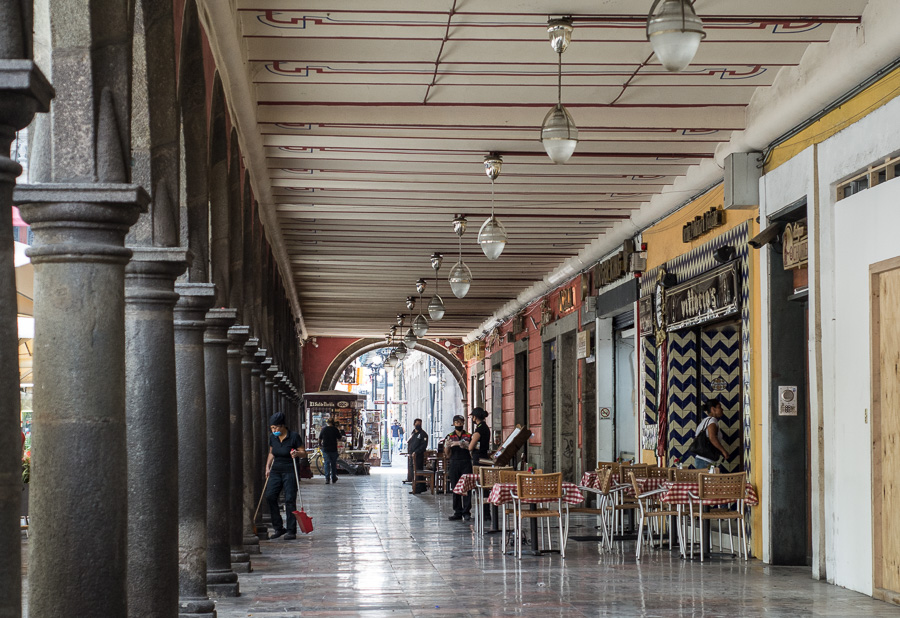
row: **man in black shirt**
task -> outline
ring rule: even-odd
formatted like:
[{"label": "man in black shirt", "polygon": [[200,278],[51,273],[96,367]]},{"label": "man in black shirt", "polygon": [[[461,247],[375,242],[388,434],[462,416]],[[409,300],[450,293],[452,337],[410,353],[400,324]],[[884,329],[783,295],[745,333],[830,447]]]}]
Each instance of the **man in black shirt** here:
[{"label": "man in black shirt", "polygon": [[[453,417],[454,431],[447,435],[444,440],[445,449],[449,454],[447,477],[450,489],[454,487],[463,474],[472,474],[472,461],[469,449],[471,437],[464,429],[465,418],[459,414]],[[463,519],[467,521],[471,519],[471,497],[468,493],[464,496],[453,493],[453,500],[454,514],[448,518],[452,520],[459,520]]]},{"label": "man in black shirt", "polygon": [[[414,429],[408,442],[408,452],[409,456],[413,457],[413,469],[415,475],[415,471],[424,469],[425,461],[425,453],[428,443],[428,434],[422,429],[422,419],[414,419]],[[420,493],[426,491],[426,487],[425,483],[420,481],[414,485],[412,493]]]},{"label": "man in black shirt", "polygon": [[338,481],[336,466],[338,455],[338,442],[343,439],[343,432],[335,426],[335,422],[334,418],[328,418],[326,427],[321,430],[319,437],[319,443],[323,454],[324,462],[324,474],[327,484]]}]

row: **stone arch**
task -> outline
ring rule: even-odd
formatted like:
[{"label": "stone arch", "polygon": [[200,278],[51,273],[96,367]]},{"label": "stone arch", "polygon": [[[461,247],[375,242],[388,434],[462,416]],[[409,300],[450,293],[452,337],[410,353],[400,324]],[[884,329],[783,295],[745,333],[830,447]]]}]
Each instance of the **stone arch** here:
[{"label": "stone arch", "polygon": [[134,13],[132,99],[132,181],[142,185],[153,196],[150,209],[129,232],[129,244],[173,247],[179,244],[179,216],[177,205],[180,160],[179,143],[179,116],[177,102],[175,47],[172,4],[142,0],[138,0]]},{"label": "stone arch", "polygon": [[216,286],[216,302],[221,306],[230,306],[229,301],[231,296],[229,224],[229,188],[228,165],[229,153],[224,90],[219,73],[215,72],[213,80],[209,125],[209,169],[208,186],[209,206],[210,268],[211,280]]},{"label": "stone arch", "polygon": [[209,249],[208,156],[205,73],[204,69],[201,26],[195,0],[187,0],[184,7],[178,76],[178,95],[181,118],[181,183],[182,193],[180,201],[182,205],[181,245],[189,248],[193,258],[188,272],[190,282],[209,282]]},{"label": "stone arch", "polygon": [[242,282],[244,278],[243,227],[242,206],[244,202],[241,190],[241,158],[237,130],[233,126],[230,132],[230,140],[228,174],[228,212],[227,221],[229,244],[229,257],[231,286],[228,301],[228,306],[237,308],[242,320],[246,323],[246,313],[243,308],[244,302],[244,292]]},{"label": "stone arch", "polygon": [[[333,390],[344,370],[353,360],[366,352],[385,347],[384,339],[366,338],[358,340],[341,351],[331,362],[324,374],[321,382],[318,386],[318,390]],[[414,349],[435,357],[447,367],[456,380],[463,396],[464,406],[468,406],[468,389],[465,365],[455,355],[442,346],[430,340],[420,340]]]}]

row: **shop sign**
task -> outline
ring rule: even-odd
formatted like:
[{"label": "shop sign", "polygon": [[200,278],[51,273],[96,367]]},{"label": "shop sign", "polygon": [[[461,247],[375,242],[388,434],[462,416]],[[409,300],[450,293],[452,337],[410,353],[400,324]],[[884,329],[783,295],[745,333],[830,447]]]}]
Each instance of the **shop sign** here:
[{"label": "shop sign", "polygon": [[650,336],[653,332],[653,295],[647,295],[647,296],[640,298],[638,302],[639,308],[639,322],[640,332],[645,336]]},{"label": "shop sign", "polygon": [[687,223],[683,226],[683,243],[689,243],[710,231],[725,224],[726,220],[726,212],[720,207],[713,207],[707,212],[694,218],[694,220]]},{"label": "shop sign", "polygon": [[672,331],[714,320],[738,312],[737,285],[737,261],[699,276],[689,281],[666,290],[665,299],[665,315],[666,331]]},{"label": "shop sign", "polygon": [[629,271],[632,255],[635,251],[635,244],[633,240],[629,239],[623,242],[623,250],[596,266],[594,270],[594,282],[596,287],[600,288],[613,282],[627,275]]},{"label": "shop sign", "polygon": [[575,305],[575,285],[560,290],[559,305],[559,316],[573,309]]},{"label": "shop sign", "polygon": [[803,219],[796,222],[788,223],[783,234],[783,264],[785,270],[789,270],[801,268],[806,266],[808,262],[808,235],[807,220]]},{"label": "shop sign", "polygon": [[485,342],[480,340],[464,345],[464,361],[477,360],[481,360],[484,358]]},{"label": "shop sign", "polygon": [[590,353],[590,339],[591,331],[583,330],[585,331],[579,331],[576,336],[576,359],[583,359],[588,357]]}]

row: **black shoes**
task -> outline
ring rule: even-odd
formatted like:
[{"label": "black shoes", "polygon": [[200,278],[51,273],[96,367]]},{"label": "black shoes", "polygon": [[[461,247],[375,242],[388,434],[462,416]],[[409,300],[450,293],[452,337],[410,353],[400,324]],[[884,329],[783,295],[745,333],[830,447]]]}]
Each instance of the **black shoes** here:
[{"label": "black shoes", "polygon": [[461,517],[466,521],[470,521],[471,519],[471,515],[469,514],[465,514]]},{"label": "black shoes", "polygon": [[276,539],[286,534],[288,530],[284,529],[275,532],[271,535],[269,537],[270,540]]},{"label": "black shoes", "polygon": [[451,521],[458,521],[463,519],[463,515],[459,514],[455,514],[450,516],[447,518]]},{"label": "black shoes", "polygon": [[294,540],[297,538],[295,533],[288,533],[284,535],[284,539],[287,540]]},{"label": "black shoes", "polygon": [[335,483],[338,481],[338,477],[336,476],[332,478],[332,482]]},{"label": "black shoes", "polygon": [[330,480],[326,478],[325,483],[326,484],[330,484],[331,481]]}]

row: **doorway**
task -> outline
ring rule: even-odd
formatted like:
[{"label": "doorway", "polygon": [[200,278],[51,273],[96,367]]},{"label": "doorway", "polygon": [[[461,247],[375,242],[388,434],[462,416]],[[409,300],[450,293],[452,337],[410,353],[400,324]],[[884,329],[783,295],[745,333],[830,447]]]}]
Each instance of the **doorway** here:
[{"label": "doorway", "polygon": [[872,428],[873,448],[872,452],[873,542],[873,597],[900,604],[900,411],[900,305],[900,257],[870,266],[870,279],[872,390]]}]

